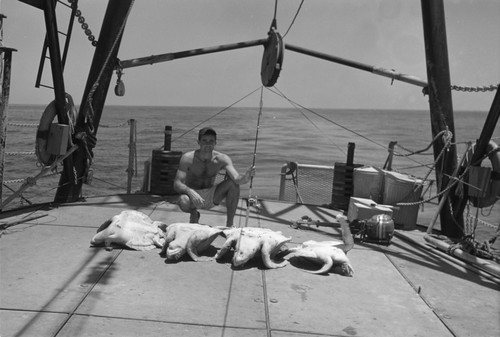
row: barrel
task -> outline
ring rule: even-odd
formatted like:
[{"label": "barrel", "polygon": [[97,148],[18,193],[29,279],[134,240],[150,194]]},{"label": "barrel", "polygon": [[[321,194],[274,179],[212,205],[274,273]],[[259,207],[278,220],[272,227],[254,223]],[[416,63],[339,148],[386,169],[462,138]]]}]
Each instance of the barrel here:
[{"label": "barrel", "polygon": [[177,193],[174,189],[173,185],[177,170],[179,166],[180,159],[183,153],[180,151],[152,150],[152,156],[150,182],[150,193],[161,195],[176,195]]}]

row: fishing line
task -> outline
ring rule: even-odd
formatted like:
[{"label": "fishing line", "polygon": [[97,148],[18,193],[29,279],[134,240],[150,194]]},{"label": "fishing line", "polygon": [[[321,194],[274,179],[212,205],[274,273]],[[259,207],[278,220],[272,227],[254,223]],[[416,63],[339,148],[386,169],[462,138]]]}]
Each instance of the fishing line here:
[{"label": "fishing line", "polygon": [[[252,168],[255,166],[257,150],[258,139],[260,126],[260,121],[262,113],[263,101],[263,86],[261,86],[261,91],[259,107],[259,111],[257,120],[256,133],[254,147],[253,157],[252,164]],[[251,202],[252,199],[254,206],[257,202],[257,198],[252,197],[253,175],[251,175],[250,180],[249,191],[246,209],[245,226],[243,227],[248,227],[248,224]],[[240,231],[238,240],[237,240],[235,252],[236,257],[240,248],[241,238],[243,234],[243,228],[239,228]]]},{"label": "fishing line", "polygon": [[[259,111],[257,121],[255,140],[254,147],[253,156],[252,167],[255,167],[257,151],[258,139],[259,137],[260,121],[262,113],[263,101],[263,89],[264,87],[262,85],[261,90],[260,100],[259,107]],[[248,206],[251,204],[251,200],[255,199],[254,202],[257,202],[256,198],[252,198],[252,192],[254,176],[252,174],[250,178],[249,191],[249,195],[247,203],[246,214],[245,226],[246,228],[248,224],[249,212],[250,207]]]}]

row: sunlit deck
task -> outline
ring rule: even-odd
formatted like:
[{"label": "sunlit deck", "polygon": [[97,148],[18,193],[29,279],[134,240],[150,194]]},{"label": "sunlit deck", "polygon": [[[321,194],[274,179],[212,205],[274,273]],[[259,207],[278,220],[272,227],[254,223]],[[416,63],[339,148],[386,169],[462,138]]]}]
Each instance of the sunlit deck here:
[{"label": "sunlit deck", "polygon": [[[159,254],[159,249],[144,252],[131,250],[94,248],[89,243],[97,228],[107,219],[125,209],[136,209],[166,223],[187,221],[188,215],[179,211],[178,207],[157,196],[136,195],[90,198],[85,202],[50,209],[46,207],[33,213],[33,209],[2,214],[4,223],[38,215],[43,217],[10,227],[1,235],[0,336],[233,336],[499,336],[500,298],[499,285],[446,259],[432,249],[424,249],[398,236],[387,246],[357,242],[348,255],[355,271],[352,279],[337,274],[317,275],[304,272],[302,268],[316,268],[309,265],[288,264],[285,268],[269,270],[259,261],[253,261],[240,269],[232,268],[229,260],[193,263],[188,256],[176,263],[167,263]],[[341,239],[339,228],[323,226],[302,230],[292,228],[289,223],[305,215],[326,222],[334,222],[335,211],[319,207],[264,201],[260,213],[251,211],[247,226],[271,228],[293,238],[289,246],[311,239],[318,240]],[[212,225],[225,224],[224,208],[214,210],[202,212],[201,222]],[[236,222],[236,226],[246,226],[246,207],[242,200]],[[205,255],[213,255],[225,240],[220,236]],[[415,230],[403,234],[423,243],[421,231]]]}]

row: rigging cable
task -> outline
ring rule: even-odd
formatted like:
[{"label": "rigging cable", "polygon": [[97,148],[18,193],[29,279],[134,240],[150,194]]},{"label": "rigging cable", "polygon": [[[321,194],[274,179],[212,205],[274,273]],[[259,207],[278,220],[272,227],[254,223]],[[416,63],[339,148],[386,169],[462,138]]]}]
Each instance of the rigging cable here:
[{"label": "rigging cable", "polygon": [[[215,114],[201,122],[197,124],[183,133],[179,136],[173,139],[172,138],[172,143],[180,139],[201,125],[213,119],[222,113],[228,110],[234,106],[235,105],[242,101],[256,92],[260,89],[260,87],[256,89],[247,94],[241,98],[237,100],[228,106],[224,108]],[[164,147],[162,145],[162,147],[160,149]]]},{"label": "rigging cable", "polygon": [[[296,104],[292,101],[287,99],[287,100],[295,109],[299,111],[302,116],[312,125],[319,131],[322,132],[322,131],[319,127],[310,117],[306,115],[300,107],[300,106]],[[336,144],[333,141],[329,136],[330,135],[324,135],[328,138],[334,143],[333,145],[342,153],[345,155],[347,154],[346,151]],[[287,98],[286,97],[275,85],[274,89],[278,91],[281,97]]]},{"label": "rigging cable", "polygon": [[[348,128],[324,116],[319,113],[312,110],[298,103],[293,101],[282,93],[281,91],[278,92],[274,91],[270,88],[265,88],[273,93],[285,99],[291,103],[329,122],[349,132],[354,134],[359,137],[384,149],[388,147],[354,130]],[[410,157],[407,159],[419,164],[423,164]],[[278,90],[275,86],[274,89]],[[397,151],[393,152],[397,154]]]},{"label": "rigging cable", "polygon": [[302,6],[304,2],[304,0],[302,0],[293,19],[290,25],[283,36],[283,40],[288,33],[295,22],[296,18],[297,18]]}]

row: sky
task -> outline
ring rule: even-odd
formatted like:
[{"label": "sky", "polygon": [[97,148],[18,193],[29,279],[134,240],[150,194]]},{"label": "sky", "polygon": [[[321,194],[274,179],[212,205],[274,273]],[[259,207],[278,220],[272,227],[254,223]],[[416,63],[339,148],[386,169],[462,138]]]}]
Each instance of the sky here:
[{"label": "sky", "polygon": [[[307,49],[415,76],[427,81],[420,0],[305,0],[292,26],[292,22],[302,0],[282,0],[277,2],[277,29],[284,37],[284,42]],[[274,15],[275,0],[135,0],[125,31],[118,55],[121,60],[266,38]],[[228,106],[261,86],[260,73],[263,47],[258,46],[126,69],[122,78],[126,89],[125,97],[117,97],[112,90],[117,76],[113,76],[106,104],[122,105],[195,106]],[[396,81],[367,72],[285,50],[282,70],[275,86],[290,99],[308,108],[385,109],[428,109],[428,97],[423,95],[420,87]],[[451,84],[463,86],[487,86],[500,83],[500,0],[444,0]],[[0,11],[4,14],[3,45],[17,49],[13,56],[10,104],[47,104],[55,98],[52,90],[34,87],[45,33],[43,12],[16,0],[0,0]],[[66,91],[72,95],[76,104],[80,105],[94,50],[80,26],[76,23],[64,75]],[[453,91],[453,106],[455,110],[489,111],[495,92],[467,93]],[[79,0],[79,9],[97,39],[107,4],[106,0]],[[289,107],[290,103],[266,90],[262,104],[271,107]],[[65,30],[69,19],[69,11],[58,4],[59,30]],[[259,106],[260,95],[252,95],[240,104],[244,106]],[[47,62],[44,83],[52,83]]]}]

